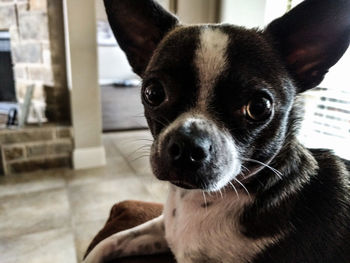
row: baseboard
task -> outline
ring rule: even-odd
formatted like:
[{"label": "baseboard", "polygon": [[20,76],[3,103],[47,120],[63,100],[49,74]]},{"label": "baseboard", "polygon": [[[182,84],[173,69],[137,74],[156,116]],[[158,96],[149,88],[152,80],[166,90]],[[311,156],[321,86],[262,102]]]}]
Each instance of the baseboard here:
[{"label": "baseboard", "polygon": [[73,168],[77,170],[80,169],[85,169],[103,166],[106,164],[106,157],[105,150],[103,146],[99,146],[101,147],[85,148],[75,149],[73,153]]}]

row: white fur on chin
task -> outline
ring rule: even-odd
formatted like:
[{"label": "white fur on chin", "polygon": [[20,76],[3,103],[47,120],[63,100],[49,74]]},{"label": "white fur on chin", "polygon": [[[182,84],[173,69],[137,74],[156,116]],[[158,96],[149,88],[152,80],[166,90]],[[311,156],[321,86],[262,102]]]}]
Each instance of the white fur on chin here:
[{"label": "white fur on chin", "polygon": [[242,263],[250,260],[266,246],[275,242],[278,238],[265,238],[253,240],[246,237],[240,233],[238,218],[244,206],[252,202],[254,197],[250,196],[243,192],[239,192],[238,197],[233,189],[226,189],[222,194],[216,193],[204,193],[198,190],[185,190],[172,185],[164,210],[164,218],[166,234],[166,239],[178,262],[181,263],[206,262],[229,262]]}]

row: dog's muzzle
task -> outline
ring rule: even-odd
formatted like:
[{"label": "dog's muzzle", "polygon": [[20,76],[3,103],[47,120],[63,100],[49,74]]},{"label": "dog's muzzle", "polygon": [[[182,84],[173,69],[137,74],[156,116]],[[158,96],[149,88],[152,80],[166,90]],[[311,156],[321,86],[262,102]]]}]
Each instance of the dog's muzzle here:
[{"label": "dog's muzzle", "polygon": [[159,179],[169,181],[178,186],[189,189],[199,189],[212,190],[223,186],[224,182],[228,183],[231,180],[238,174],[237,170],[240,170],[238,163],[237,153],[232,138],[224,132],[221,132],[215,123],[205,118],[189,116],[185,116],[176,121],[163,131],[155,143],[151,158],[152,167],[155,174]]}]

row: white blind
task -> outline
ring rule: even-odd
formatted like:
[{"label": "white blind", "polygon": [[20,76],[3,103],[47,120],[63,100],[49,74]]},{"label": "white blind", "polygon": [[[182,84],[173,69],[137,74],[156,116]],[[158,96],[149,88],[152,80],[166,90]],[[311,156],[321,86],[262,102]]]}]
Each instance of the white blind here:
[{"label": "white blind", "polygon": [[346,90],[341,87],[337,88],[317,88],[302,94],[305,101],[305,114],[299,138],[308,148],[326,148],[334,150],[335,153],[345,159],[350,159],[350,89]]}]

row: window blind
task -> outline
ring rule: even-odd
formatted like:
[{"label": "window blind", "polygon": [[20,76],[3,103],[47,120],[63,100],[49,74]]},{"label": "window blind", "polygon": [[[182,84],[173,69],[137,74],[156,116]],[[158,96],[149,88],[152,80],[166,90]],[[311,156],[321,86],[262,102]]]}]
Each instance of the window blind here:
[{"label": "window blind", "polygon": [[300,133],[300,139],[308,148],[326,148],[334,150],[335,153],[343,158],[350,160],[350,89],[346,89],[342,87],[336,88],[327,88],[319,87],[307,92],[302,95],[305,103],[305,112]]}]

